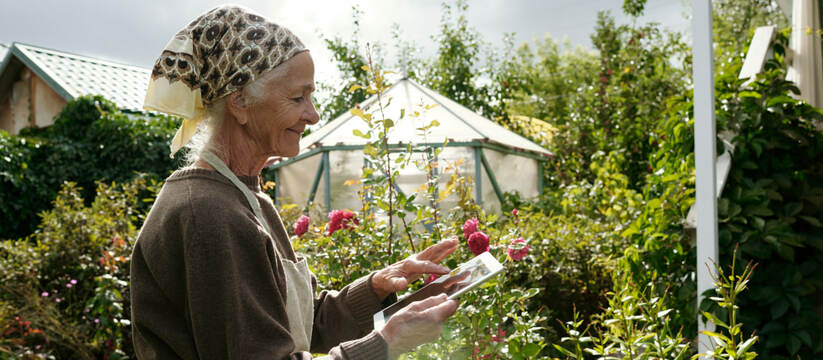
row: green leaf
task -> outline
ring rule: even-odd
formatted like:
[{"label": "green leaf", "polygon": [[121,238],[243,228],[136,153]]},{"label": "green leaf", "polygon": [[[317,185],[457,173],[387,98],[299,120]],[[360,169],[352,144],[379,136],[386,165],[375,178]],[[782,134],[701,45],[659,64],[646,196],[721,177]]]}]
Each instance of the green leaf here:
[{"label": "green leaf", "polygon": [[352,93],[357,90],[362,88],[362,86],[360,85],[354,85],[350,87],[348,91],[350,93]]},{"label": "green leaf", "polygon": [[724,343],[728,343],[732,341],[729,338],[722,334],[714,332],[708,331],[700,331],[699,333],[713,337],[715,341]]},{"label": "green leaf", "polygon": [[354,129],[353,132],[354,135],[362,138],[369,139],[370,137],[369,135],[365,134],[361,131],[358,129]]},{"label": "green leaf", "polygon": [[708,319],[715,324],[724,328],[728,328],[729,327],[725,322],[721,320],[713,314],[708,312],[700,312]]},{"label": "green leaf", "polygon": [[812,340],[810,335],[809,332],[805,331],[798,331],[793,334],[803,341],[803,343],[810,347],[812,346]]},{"label": "green leaf", "polygon": [[777,105],[789,103],[789,104],[794,103],[795,100],[788,96],[784,95],[782,95],[769,99],[766,105],[766,107],[771,107]]},{"label": "green leaf", "polygon": [[786,204],[784,207],[784,211],[786,214],[786,216],[794,216],[798,214],[803,208],[803,204],[799,202],[791,202],[793,203]]},{"label": "green leaf", "polygon": [[801,341],[795,336],[789,336],[786,343],[787,347],[787,349],[791,355],[793,355],[797,354],[799,350],[801,345]]},{"label": "green leaf", "polygon": [[522,355],[523,355],[527,358],[534,358],[541,351],[544,346],[545,345],[540,345],[533,343],[529,343],[524,346],[521,351]]},{"label": "green leaf", "polygon": [[789,302],[784,300],[785,299],[780,299],[772,304],[770,308],[770,312],[773,319],[777,319],[786,313],[790,306]]},{"label": "green leaf", "polygon": [[762,216],[764,217],[773,215],[773,213],[768,207],[764,206],[760,205],[762,206],[758,206],[751,209],[750,212],[753,215]]},{"label": "green leaf", "polygon": [[758,167],[756,163],[750,160],[746,160],[739,164],[744,169],[757,169]]},{"label": "green leaf", "polygon": [[823,227],[823,225],[818,219],[814,218],[815,217],[800,215],[802,216],[797,216],[813,226],[818,227]]},{"label": "green leaf", "polygon": [[761,231],[762,231],[765,225],[765,221],[763,218],[759,217],[753,217],[753,220],[755,228]]},{"label": "green leaf", "polygon": [[753,91],[743,91],[737,94],[741,98],[754,98],[758,99],[761,98],[761,94]]},{"label": "green leaf", "polygon": [[[786,260],[790,262],[794,262],[795,254],[794,248],[790,246],[782,244],[778,244],[776,247],[776,250],[779,256]],[[770,237],[772,236],[766,236],[768,237],[766,238]]]},{"label": "green leaf", "polygon": [[[555,348],[556,349],[564,355],[571,358],[576,359],[577,359],[577,356],[568,350],[556,344],[552,344]],[[512,351],[519,353],[518,349],[516,348]],[[511,347],[511,342],[510,345]]]}]

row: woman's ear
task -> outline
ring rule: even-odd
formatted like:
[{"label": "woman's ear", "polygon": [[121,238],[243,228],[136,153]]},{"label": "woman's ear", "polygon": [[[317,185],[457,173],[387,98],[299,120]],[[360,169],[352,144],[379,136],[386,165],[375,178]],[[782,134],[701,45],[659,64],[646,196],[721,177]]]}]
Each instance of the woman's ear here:
[{"label": "woman's ear", "polygon": [[227,95],[226,104],[227,110],[237,122],[241,125],[247,125],[249,117],[248,114],[248,108],[246,98],[244,94],[244,90],[242,89]]}]

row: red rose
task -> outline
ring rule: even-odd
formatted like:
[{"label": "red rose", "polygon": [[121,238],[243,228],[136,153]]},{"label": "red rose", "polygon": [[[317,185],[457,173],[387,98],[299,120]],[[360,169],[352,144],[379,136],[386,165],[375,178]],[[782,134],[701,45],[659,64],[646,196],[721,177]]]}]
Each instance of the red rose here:
[{"label": "red rose", "polygon": [[294,230],[295,234],[299,237],[303,235],[308,229],[310,221],[310,218],[304,215],[301,215],[301,216],[295,224],[294,226]]},{"label": "red rose", "polygon": [[478,231],[471,234],[468,238],[467,242],[469,247],[471,251],[474,255],[478,255],[483,253],[489,251],[489,237],[482,232]]},{"label": "red rose", "polygon": [[530,249],[526,241],[522,237],[515,240],[509,245],[507,250],[508,254],[513,260],[518,261],[524,258],[528,253]]},{"label": "red rose", "polygon": [[359,225],[359,221],[356,217],[354,212],[347,210],[335,210],[328,214],[329,220],[329,224],[328,235],[332,235],[336,231],[342,229],[348,229],[352,226],[351,223],[354,223],[354,225]]},{"label": "red rose", "polygon": [[467,239],[469,238],[471,234],[475,233],[477,230],[478,225],[478,221],[475,217],[466,221],[463,226],[464,235]]}]

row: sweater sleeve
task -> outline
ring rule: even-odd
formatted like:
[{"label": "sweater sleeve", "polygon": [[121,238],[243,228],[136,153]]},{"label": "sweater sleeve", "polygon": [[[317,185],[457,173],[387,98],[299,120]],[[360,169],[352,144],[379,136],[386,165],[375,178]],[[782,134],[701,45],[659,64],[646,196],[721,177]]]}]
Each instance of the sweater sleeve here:
[{"label": "sweater sleeve", "polygon": [[[290,336],[286,308],[286,288],[278,285],[285,281],[279,257],[275,253],[272,242],[246,214],[228,209],[198,207],[192,202],[191,226],[184,231],[185,288],[190,326],[197,352],[201,357],[235,359],[311,359],[310,353],[294,352],[294,345]],[[386,359],[388,355],[387,344],[377,332],[359,331],[356,339],[334,343],[335,347],[329,346],[327,359]],[[321,294],[319,307],[324,314],[336,311],[349,314],[348,308],[359,309],[368,289],[356,284],[343,291],[350,296],[343,296],[337,301],[329,301],[329,294]],[[326,327],[333,332],[344,333],[349,329],[338,323]],[[358,328],[363,324],[359,319]]]},{"label": "sweater sleeve", "polygon": [[[357,280],[340,291],[322,291],[315,298],[315,312],[312,342],[312,351],[321,352],[327,352],[332,346],[364,336],[373,331],[373,315],[396,301],[396,295],[392,294],[383,301],[379,301],[376,293],[372,286],[373,273]],[[312,282],[316,289],[316,279],[313,275]]]}]

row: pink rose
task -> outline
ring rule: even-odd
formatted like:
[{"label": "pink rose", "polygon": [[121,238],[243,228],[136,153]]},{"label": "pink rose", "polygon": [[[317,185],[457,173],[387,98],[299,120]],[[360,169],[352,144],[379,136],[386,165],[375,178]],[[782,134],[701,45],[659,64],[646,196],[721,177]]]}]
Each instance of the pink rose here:
[{"label": "pink rose", "polygon": [[310,217],[303,215],[301,215],[301,216],[295,224],[294,227],[294,233],[299,237],[306,233],[308,229],[310,221]]},{"label": "pink rose", "polygon": [[464,236],[468,239],[473,233],[477,232],[478,222],[477,218],[473,218],[466,221],[463,226]]},{"label": "pink rose", "polygon": [[473,254],[476,255],[489,251],[489,236],[482,232],[478,231],[471,234],[468,238],[467,242],[470,249]]},{"label": "pink rose", "polygon": [[354,223],[354,225],[359,225],[359,221],[356,217],[354,212],[347,210],[336,210],[331,212],[328,216],[330,220],[329,225],[328,235],[332,235],[336,231],[342,229],[347,229],[351,227],[351,223]]},{"label": "pink rose", "polygon": [[517,209],[513,209],[511,213],[513,217],[514,215],[515,217],[518,216],[519,212]]},{"label": "pink rose", "polygon": [[519,261],[525,257],[528,253],[530,249],[526,241],[521,237],[512,242],[508,247],[507,251],[509,256],[515,261]]}]

